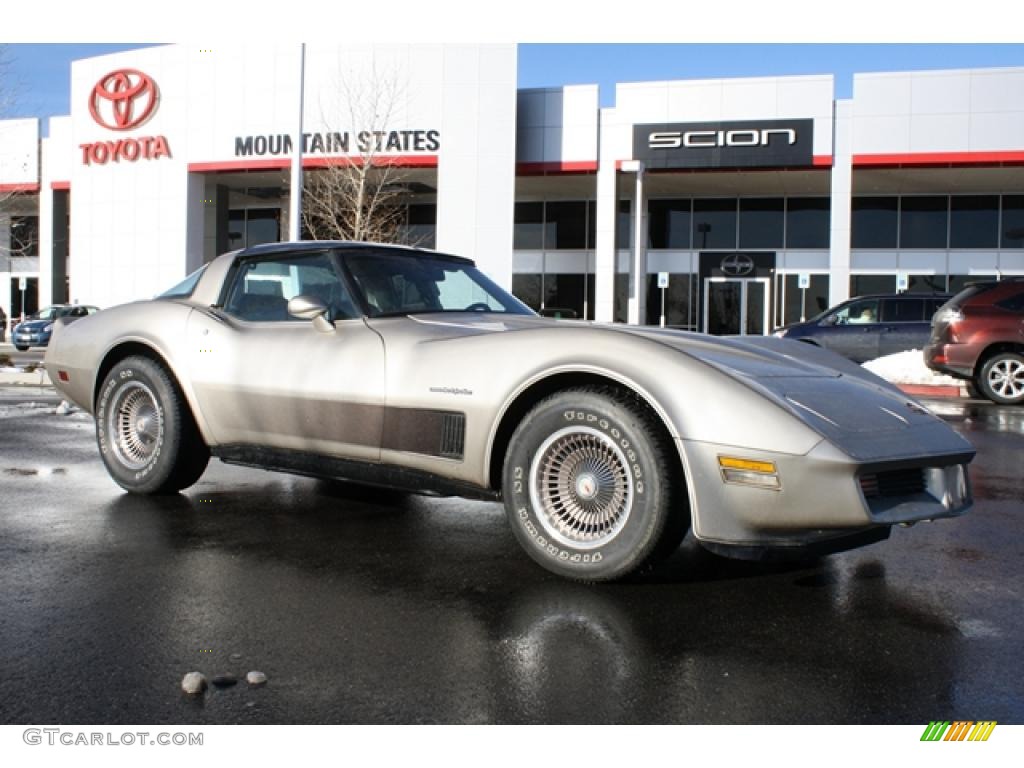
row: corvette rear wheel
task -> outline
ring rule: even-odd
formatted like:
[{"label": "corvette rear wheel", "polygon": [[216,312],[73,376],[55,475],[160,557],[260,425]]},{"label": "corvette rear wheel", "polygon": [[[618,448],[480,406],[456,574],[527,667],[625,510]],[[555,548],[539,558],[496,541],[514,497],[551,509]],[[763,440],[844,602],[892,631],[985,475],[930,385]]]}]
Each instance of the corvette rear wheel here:
[{"label": "corvette rear wheel", "polygon": [[586,581],[605,581],[624,577],[676,549],[689,523],[675,456],[655,416],[633,398],[617,390],[588,388],[563,391],[543,400],[523,420],[511,439],[504,469],[503,490],[507,514],[515,536],[533,559],[554,573]]},{"label": "corvette rear wheel", "polygon": [[112,478],[127,491],[144,494],[174,493],[195,483],[206,468],[210,455],[185,401],[169,374],[161,365],[146,357],[129,357],[117,363],[104,380],[97,403],[96,414],[97,439],[102,458]]},{"label": "corvette rear wheel", "polygon": [[1017,404],[1024,403],[1024,356],[1014,352],[1003,352],[988,359],[982,367],[978,380],[978,386],[985,397],[999,404]]}]

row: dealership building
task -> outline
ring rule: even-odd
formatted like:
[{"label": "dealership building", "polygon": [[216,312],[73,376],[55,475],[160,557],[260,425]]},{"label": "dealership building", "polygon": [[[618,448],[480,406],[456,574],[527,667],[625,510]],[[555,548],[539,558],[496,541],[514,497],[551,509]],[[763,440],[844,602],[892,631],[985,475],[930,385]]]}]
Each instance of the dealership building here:
[{"label": "dealership building", "polygon": [[50,118],[44,137],[39,119],[0,121],[0,305],[10,317],[50,303],[70,301],[104,307],[154,295],[225,250],[289,238],[294,163],[306,174],[326,173],[349,160],[392,172],[409,242],[474,258],[482,269],[533,307],[603,321],[655,323],[715,333],[761,334],[864,292],[953,292],[970,280],[1024,274],[1024,68],[856,74],[850,99],[837,99],[833,75],[656,81],[616,85],[612,107],[601,108],[596,84],[518,90],[515,45],[240,45],[207,49],[165,45],[77,61],[71,65],[71,115]]}]

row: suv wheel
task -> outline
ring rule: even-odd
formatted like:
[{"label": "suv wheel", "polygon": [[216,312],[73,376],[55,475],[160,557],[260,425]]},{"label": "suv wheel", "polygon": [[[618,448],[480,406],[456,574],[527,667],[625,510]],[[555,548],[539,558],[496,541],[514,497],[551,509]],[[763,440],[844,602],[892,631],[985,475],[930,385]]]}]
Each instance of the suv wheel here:
[{"label": "suv wheel", "polygon": [[1010,405],[1024,402],[1024,356],[1014,352],[1002,352],[988,359],[983,365],[977,381],[979,390],[989,399],[997,403]]}]

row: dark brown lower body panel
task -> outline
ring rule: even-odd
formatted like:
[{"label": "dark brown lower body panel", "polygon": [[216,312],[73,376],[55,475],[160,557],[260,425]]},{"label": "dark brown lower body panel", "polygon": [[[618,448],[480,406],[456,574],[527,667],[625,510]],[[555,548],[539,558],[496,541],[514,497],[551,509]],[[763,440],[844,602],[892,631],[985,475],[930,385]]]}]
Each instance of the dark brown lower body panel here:
[{"label": "dark brown lower body panel", "polygon": [[232,444],[211,448],[212,455],[227,463],[235,464],[325,479],[334,479],[428,495],[453,496],[494,501],[500,499],[500,492],[419,470],[377,463],[360,461],[247,444]]}]

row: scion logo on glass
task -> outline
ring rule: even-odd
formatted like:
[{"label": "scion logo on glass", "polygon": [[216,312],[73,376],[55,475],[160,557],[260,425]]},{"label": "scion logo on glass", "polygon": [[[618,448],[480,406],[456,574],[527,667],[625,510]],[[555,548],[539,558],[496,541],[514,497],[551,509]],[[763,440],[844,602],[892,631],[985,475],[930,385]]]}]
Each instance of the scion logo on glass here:
[{"label": "scion logo on glass", "polygon": [[120,131],[133,129],[144,123],[155,111],[158,101],[158,89],[155,82],[147,74],[135,69],[121,69],[107,74],[96,83],[89,97],[89,107],[90,113],[96,123],[111,130]]}]

